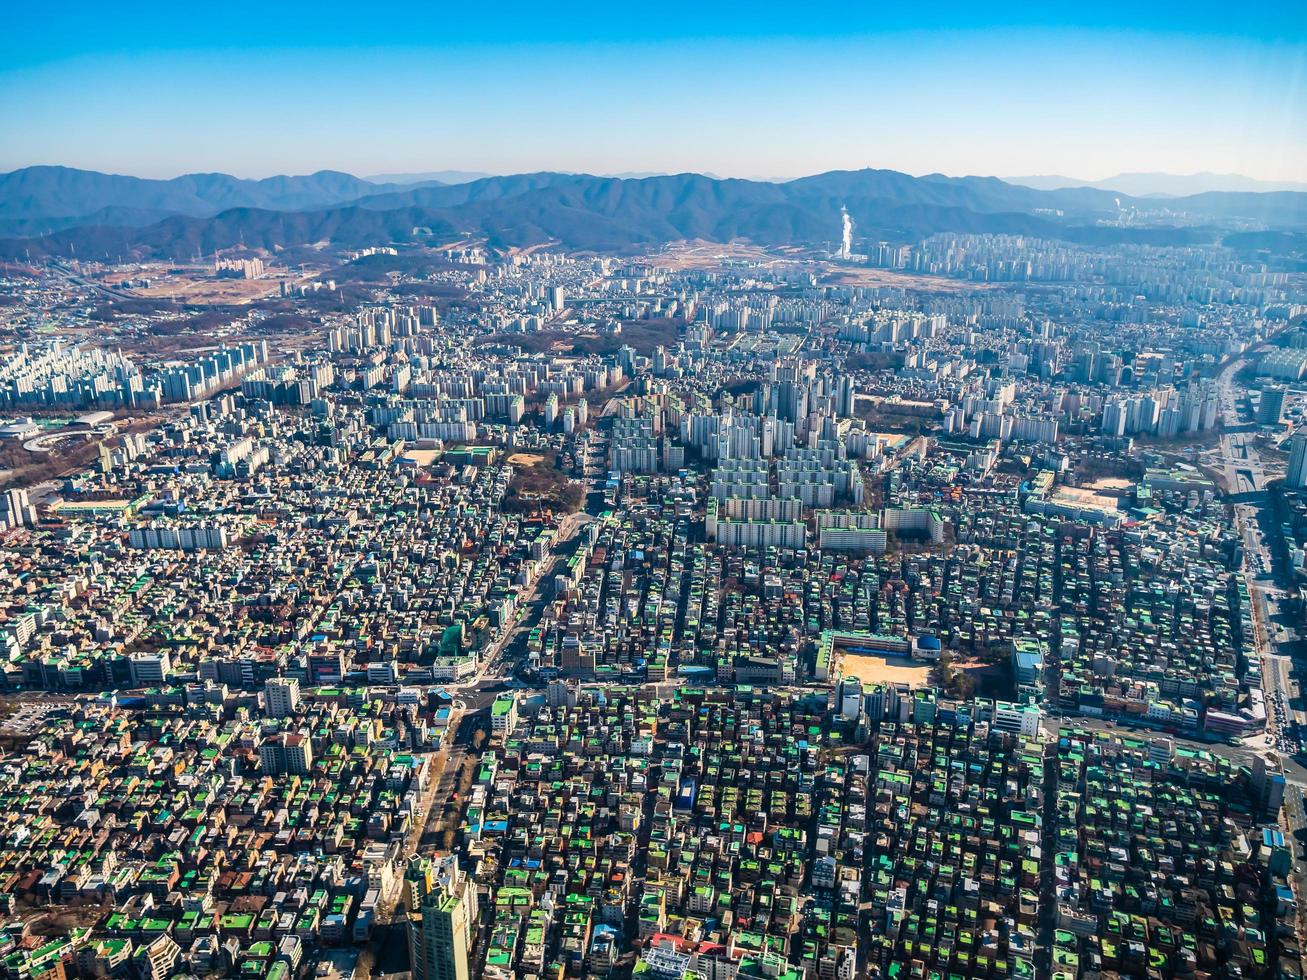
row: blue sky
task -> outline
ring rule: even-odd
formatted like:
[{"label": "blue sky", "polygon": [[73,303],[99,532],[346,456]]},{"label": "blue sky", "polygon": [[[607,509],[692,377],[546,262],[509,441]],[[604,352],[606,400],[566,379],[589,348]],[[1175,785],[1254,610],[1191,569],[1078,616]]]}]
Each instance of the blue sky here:
[{"label": "blue sky", "polygon": [[329,168],[361,173],[461,169],[506,172],[553,169],[599,172],[699,170],[738,176],[792,176],[835,168],[888,167],[914,173],[1059,174],[1095,178],[1126,170],[1238,172],[1269,179],[1307,180],[1307,16],[1301,3],[1026,3],[985,4],[771,3],[549,4],[375,5],[322,2],[259,5],[58,3],[7,10],[0,38],[0,170],[46,162],[152,176],[213,169],[251,176]]}]

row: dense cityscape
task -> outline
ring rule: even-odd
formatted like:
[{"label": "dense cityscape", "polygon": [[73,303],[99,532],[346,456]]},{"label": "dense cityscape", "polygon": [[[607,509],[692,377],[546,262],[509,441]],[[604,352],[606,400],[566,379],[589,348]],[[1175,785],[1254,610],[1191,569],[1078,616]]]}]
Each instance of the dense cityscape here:
[{"label": "dense cityscape", "polygon": [[0,705],[0,974],[16,978],[163,976],[496,978],[631,977],[654,979],[1301,977],[1306,719],[1298,679],[1307,584],[1307,272],[1283,255],[1209,244],[1081,244],[1014,234],[936,232],[906,244],[863,240],[847,215],[822,247],[676,244],[623,253],[454,241],[229,251],[204,258],[14,261],[0,269],[0,517]]},{"label": "dense cityscape", "polygon": [[0,980],[1305,980],[1307,945],[1307,8],[1298,2],[721,3],[273,4],[64,3],[6,5],[0,35]]}]

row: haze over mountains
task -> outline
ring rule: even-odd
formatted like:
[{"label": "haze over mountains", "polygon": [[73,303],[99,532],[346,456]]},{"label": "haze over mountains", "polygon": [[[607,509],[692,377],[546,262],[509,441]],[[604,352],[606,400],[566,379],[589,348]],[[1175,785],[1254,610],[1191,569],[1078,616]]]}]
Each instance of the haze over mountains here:
[{"label": "haze over mountains", "polygon": [[326,170],[303,176],[277,176],[256,180],[243,179],[220,173],[195,173],[164,180],[107,174],[59,166],[34,166],[0,175],[0,235],[31,235],[73,226],[102,224],[120,226],[148,224],[170,215],[209,216],[231,208],[248,207],[287,210],[325,207],[359,199],[366,195],[413,186],[406,183],[381,184],[344,173]]},{"label": "haze over mountains", "polygon": [[1019,233],[1075,241],[1187,242],[1212,240],[1229,227],[1299,231],[1307,228],[1307,193],[1208,192],[1162,201],[1095,187],[1038,189],[989,177],[914,176],[887,170],[834,171],[784,182],[716,178],[699,174],[614,177],[549,172],[462,180],[437,180],[430,174],[393,174],[380,183],[329,170],[303,176],[245,180],[222,174],[191,174],[169,180],[153,180],[56,167],[33,167],[0,176],[0,256],[149,255],[184,257],[239,245],[271,249],[328,240],[351,247],[422,238],[481,237],[499,246],[556,242],[575,249],[625,249],[690,238],[723,241],[745,239],[767,245],[827,243],[838,234],[841,206],[853,216],[858,240],[906,240],[939,231]]},{"label": "haze over mountains", "polygon": [[363,180],[376,184],[390,184],[409,185],[421,183],[436,183],[451,184],[464,183],[496,175],[487,172],[454,170],[441,170],[429,172],[382,174],[364,177]]},{"label": "haze over mountains", "polygon": [[1007,182],[1044,190],[1084,187],[1115,191],[1132,196],[1145,197],[1175,197],[1214,192],[1273,192],[1280,191],[1307,192],[1307,182],[1266,181],[1237,174],[1221,174],[1206,172],[1183,175],[1154,172],[1121,173],[1098,181],[1092,181],[1057,175],[1045,175],[1010,177],[1003,178]]}]

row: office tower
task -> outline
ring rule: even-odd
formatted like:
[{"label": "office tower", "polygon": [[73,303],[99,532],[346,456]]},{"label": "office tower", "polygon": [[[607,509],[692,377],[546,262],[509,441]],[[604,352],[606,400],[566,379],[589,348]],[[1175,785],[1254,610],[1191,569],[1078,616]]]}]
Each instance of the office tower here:
[{"label": "office tower", "polygon": [[1282,386],[1274,386],[1263,389],[1258,410],[1258,423],[1264,425],[1279,425],[1282,420],[1286,393],[1286,389]]},{"label": "office tower", "polygon": [[459,867],[455,856],[433,860],[430,874],[407,876],[406,883],[410,889],[410,898],[417,900],[417,911],[411,911],[407,922],[410,946],[410,964],[414,980],[471,980],[471,955],[474,943],[478,909],[475,886]]},{"label": "office tower", "polygon": [[557,312],[563,310],[565,303],[565,296],[563,286],[551,286],[548,291],[549,304],[553,312]]},{"label": "office tower", "polygon": [[291,678],[278,678],[269,678],[264,688],[265,702],[265,712],[268,717],[281,718],[294,713],[299,709],[300,693],[298,680]]},{"label": "office tower", "polygon": [[1294,434],[1291,440],[1290,451],[1290,457],[1285,479],[1286,486],[1298,489],[1307,488],[1307,426],[1299,428]]}]

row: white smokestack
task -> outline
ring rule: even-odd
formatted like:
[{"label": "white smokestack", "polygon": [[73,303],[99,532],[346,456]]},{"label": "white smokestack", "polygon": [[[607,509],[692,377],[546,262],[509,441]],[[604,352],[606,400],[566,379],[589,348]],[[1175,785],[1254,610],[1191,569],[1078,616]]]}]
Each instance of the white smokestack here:
[{"label": "white smokestack", "polygon": [[846,260],[851,257],[852,234],[853,225],[846,208],[842,206],[841,210],[842,220],[842,242],[839,257]]}]

